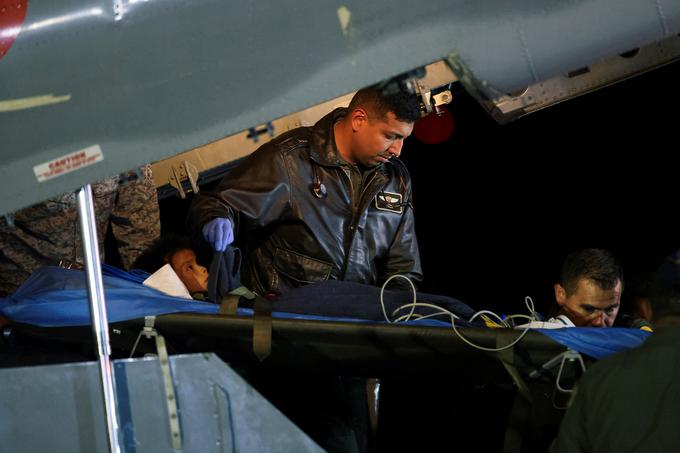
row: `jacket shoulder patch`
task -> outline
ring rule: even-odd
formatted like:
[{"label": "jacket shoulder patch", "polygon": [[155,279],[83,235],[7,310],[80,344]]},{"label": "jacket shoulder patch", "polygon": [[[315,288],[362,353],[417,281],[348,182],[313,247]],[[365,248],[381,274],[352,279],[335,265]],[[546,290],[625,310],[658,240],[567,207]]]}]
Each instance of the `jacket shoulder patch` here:
[{"label": "jacket shoulder patch", "polygon": [[403,213],[403,195],[400,193],[395,193],[391,192],[381,191],[376,195],[375,200],[375,207],[380,210],[398,213],[400,214]]}]

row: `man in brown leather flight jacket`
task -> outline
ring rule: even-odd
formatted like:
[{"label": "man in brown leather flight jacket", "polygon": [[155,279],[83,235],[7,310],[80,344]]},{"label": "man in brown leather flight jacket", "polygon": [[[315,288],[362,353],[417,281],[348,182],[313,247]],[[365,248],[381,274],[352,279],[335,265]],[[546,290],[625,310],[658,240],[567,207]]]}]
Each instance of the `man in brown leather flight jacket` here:
[{"label": "man in brown leather flight jacket", "polygon": [[392,275],[403,274],[416,283],[422,279],[422,275],[411,200],[411,181],[405,166],[399,159],[404,139],[411,134],[415,120],[420,116],[417,97],[403,93],[384,93],[378,88],[367,88],[356,93],[348,108],[339,108],[328,114],[311,127],[301,127],[288,132],[262,146],[223,179],[214,192],[198,194],[192,203],[188,220],[190,229],[202,232],[205,239],[218,251],[224,250],[234,239],[234,226],[245,235],[245,258],[241,273],[242,283],[259,294],[273,296],[305,284],[331,279],[379,285]]}]

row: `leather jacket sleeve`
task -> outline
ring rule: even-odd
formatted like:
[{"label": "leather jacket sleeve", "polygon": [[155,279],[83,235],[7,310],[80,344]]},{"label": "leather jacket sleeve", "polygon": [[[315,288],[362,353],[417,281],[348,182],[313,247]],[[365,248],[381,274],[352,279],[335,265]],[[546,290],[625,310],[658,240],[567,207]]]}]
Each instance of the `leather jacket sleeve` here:
[{"label": "leather jacket sleeve", "polygon": [[281,156],[274,144],[265,144],[251,155],[240,165],[229,173],[212,192],[202,192],[197,195],[192,202],[187,221],[190,231],[199,231],[205,223],[216,217],[227,217],[238,228],[238,212],[255,222],[256,226],[263,226],[280,218],[290,205],[290,185],[286,167]]}]

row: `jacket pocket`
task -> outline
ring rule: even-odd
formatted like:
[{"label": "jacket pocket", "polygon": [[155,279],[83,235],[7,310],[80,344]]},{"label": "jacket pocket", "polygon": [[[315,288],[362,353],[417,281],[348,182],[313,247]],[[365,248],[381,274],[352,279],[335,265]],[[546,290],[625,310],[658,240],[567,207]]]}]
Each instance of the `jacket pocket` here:
[{"label": "jacket pocket", "polygon": [[285,249],[277,248],[274,259],[274,266],[279,273],[284,275],[289,278],[301,283],[312,283],[327,280],[330,275],[332,268],[332,264],[302,255]]}]

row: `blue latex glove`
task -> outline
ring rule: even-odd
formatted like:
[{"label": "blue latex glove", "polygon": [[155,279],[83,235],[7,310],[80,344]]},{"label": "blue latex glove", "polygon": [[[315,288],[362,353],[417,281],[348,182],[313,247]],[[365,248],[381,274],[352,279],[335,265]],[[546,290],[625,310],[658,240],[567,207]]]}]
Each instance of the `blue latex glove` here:
[{"label": "blue latex glove", "polygon": [[230,220],[226,218],[220,218],[218,217],[206,223],[201,230],[204,238],[216,251],[221,252],[225,251],[227,247],[233,242],[234,238],[232,225]]}]

